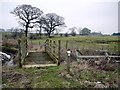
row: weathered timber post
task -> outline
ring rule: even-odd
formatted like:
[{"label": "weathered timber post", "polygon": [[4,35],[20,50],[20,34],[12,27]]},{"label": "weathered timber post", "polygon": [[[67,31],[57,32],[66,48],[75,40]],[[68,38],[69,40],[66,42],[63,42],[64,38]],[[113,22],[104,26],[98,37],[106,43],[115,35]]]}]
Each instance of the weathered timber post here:
[{"label": "weathered timber post", "polygon": [[50,42],[50,53],[52,53],[52,40],[50,40],[49,44]]},{"label": "weathered timber post", "polygon": [[47,38],[47,45],[46,49],[49,53],[50,47],[49,38],[48,40]]},{"label": "weathered timber post", "polygon": [[19,63],[19,67],[22,68],[21,57],[22,56],[21,53],[21,41],[22,40],[18,39],[18,50],[19,48],[18,53],[18,57]]},{"label": "weathered timber post", "polygon": [[71,52],[69,48],[67,51],[68,60],[67,58],[67,70],[69,74],[70,72],[70,58]]},{"label": "weathered timber post", "polygon": [[107,63],[109,63],[111,59],[106,51],[105,56],[106,60],[107,58]]},{"label": "weathered timber post", "polygon": [[77,60],[78,64],[80,61],[79,57],[78,59],[79,54],[79,50],[77,48],[76,52]]},{"label": "weathered timber post", "polygon": [[55,50],[56,46],[55,45],[55,41],[53,41],[53,54],[55,54]]},{"label": "weathered timber post", "polygon": [[25,40],[26,44],[27,42],[26,46],[27,45],[25,49],[26,49],[25,54],[25,58],[27,56],[28,50],[28,42],[26,37]]},{"label": "weathered timber post", "polygon": [[59,40],[58,40],[58,64],[59,66],[61,61],[60,58],[61,60],[60,55],[61,45],[61,41]]},{"label": "weathered timber post", "polygon": [[40,42],[39,40],[39,51],[41,49]]},{"label": "weathered timber post", "polygon": [[66,42],[66,50],[68,47],[68,39]]},{"label": "weathered timber post", "polygon": [[45,46],[44,44],[45,48],[45,52],[47,52],[48,42],[48,38],[45,42]]}]

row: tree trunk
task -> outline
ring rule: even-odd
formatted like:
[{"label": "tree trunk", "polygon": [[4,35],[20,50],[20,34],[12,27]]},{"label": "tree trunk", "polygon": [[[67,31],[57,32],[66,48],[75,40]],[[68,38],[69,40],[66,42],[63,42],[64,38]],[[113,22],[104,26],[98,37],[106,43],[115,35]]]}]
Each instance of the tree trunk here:
[{"label": "tree trunk", "polygon": [[26,25],[25,31],[25,35],[27,38],[28,30],[28,25]]},{"label": "tree trunk", "polygon": [[49,31],[48,36],[50,39],[50,34],[51,34]]},{"label": "tree trunk", "polygon": [[27,41],[27,40],[28,28],[28,24],[27,22],[25,31],[26,43],[26,50],[27,48],[27,44],[28,46]]},{"label": "tree trunk", "polygon": [[41,34],[42,36],[41,31],[41,30],[40,28],[39,35],[41,39]]}]

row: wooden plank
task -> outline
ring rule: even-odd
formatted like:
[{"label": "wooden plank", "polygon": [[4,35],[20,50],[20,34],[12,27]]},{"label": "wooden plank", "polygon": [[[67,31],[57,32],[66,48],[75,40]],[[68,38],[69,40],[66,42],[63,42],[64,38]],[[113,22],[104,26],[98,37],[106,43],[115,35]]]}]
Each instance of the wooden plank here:
[{"label": "wooden plank", "polygon": [[[107,56],[86,56],[80,55],[82,56],[76,56],[79,58],[105,58]],[[112,55],[108,56],[108,57],[113,58],[120,58],[120,56],[110,56]]]},{"label": "wooden plank", "polygon": [[51,53],[49,52],[47,52],[50,57],[52,58],[55,63],[58,63],[58,58]]},{"label": "wooden plank", "polygon": [[23,65],[23,68],[27,68],[36,67],[46,67],[53,66],[57,66],[57,64],[36,64],[34,65]]}]

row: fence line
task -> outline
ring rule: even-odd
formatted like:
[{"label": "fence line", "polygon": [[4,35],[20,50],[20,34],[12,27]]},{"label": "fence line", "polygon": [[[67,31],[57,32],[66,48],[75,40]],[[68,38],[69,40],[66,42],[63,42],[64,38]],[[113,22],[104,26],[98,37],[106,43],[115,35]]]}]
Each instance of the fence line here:
[{"label": "fence line", "polygon": [[[72,40],[74,41],[70,40],[64,40],[60,42],[62,43],[61,46],[61,50],[60,48],[61,54],[61,58],[65,60],[67,60],[66,56],[67,57],[66,53],[67,49],[70,49],[72,51],[71,55],[72,53],[72,57],[76,57],[77,59],[78,60],[83,58],[88,59],[93,58],[91,59],[96,58],[102,58],[109,61],[110,60],[115,59],[116,62],[119,58],[120,61],[120,56],[117,55],[119,54],[113,55],[111,55],[118,52],[116,48],[113,46],[109,47],[107,46],[111,46],[107,44],[106,46],[106,44],[102,45],[99,46],[99,43],[95,43],[93,42],[89,43],[89,42],[80,43],[76,41]],[[78,55],[76,51],[76,50],[80,50],[81,54],[80,56],[80,52]],[[115,49],[114,51],[110,49],[114,48]]]},{"label": "fence line", "polygon": [[[73,58],[75,57],[77,58],[77,62],[78,61],[83,58],[87,59],[102,58],[109,61],[110,60],[115,59],[117,61],[119,58],[120,60],[120,56],[114,55],[113,55],[109,52],[111,52],[112,51],[108,48],[110,47],[106,47],[109,45],[105,46],[107,45],[102,45],[100,46],[94,43],[95,42],[89,43],[84,42],[86,43],[79,43],[75,41],[67,40],[59,41],[61,40],[57,41],[51,40],[45,40],[49,43],[45,44],[47,45],[46,48],[47,51],[45,51],[49,53],[48,54],[53,58],[54,56],[54,60],[56,60],[58,64],[58,60],[60,64],[60,59],[63,60],[67,60],[67,56],[66,53],[67,49],[69,49],[73,52],[71,53]],[[80,52],[75,51],[77,50],[80,50]],[[109,55],[109,54],[109,53],[111,54]]]},{"label": "fence line", "polygon": [[[110,55],[109,56],[107,52],[106,51],[105,55],[81,55],[79,51],[77,49],[76,52],[77,60],[79,63],[80,59],[85,58],[106,58],[104,59],[108,60],[108,63],[111,59],[112,58],[119,58],[120,60],[120,56]],[[116,62],[117,62],[117,61],[116,60]]]}]

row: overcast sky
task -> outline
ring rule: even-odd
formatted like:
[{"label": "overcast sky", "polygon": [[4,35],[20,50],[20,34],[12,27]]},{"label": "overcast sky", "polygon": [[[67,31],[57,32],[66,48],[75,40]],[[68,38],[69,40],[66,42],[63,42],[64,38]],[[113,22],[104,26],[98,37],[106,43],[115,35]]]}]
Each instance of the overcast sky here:
[{"label": "overcast sky", "polygon": [[118,1],[120,0],[19,0],[21,1],[15,0],[1,0],[0,3],[0,28],[8,29],[14,27],[20,27],[20,26],[17,21],[18,20],[14,15],[10,14],[10,10],[11,11],[17,6],[23,4],[29,4],[35,7],[37,7],[45,13],[43,14],[51,13],[55,13],[65,18],[65,22],[67,26],[67,28],[65,29],[70,28],[76,26],[78,29],[79,27],[82,28],[86,27],[89,28],[92,32],[96,31],[97,32],[101,32],[105,34],[111,34],[115,32],[118,32]]}]

